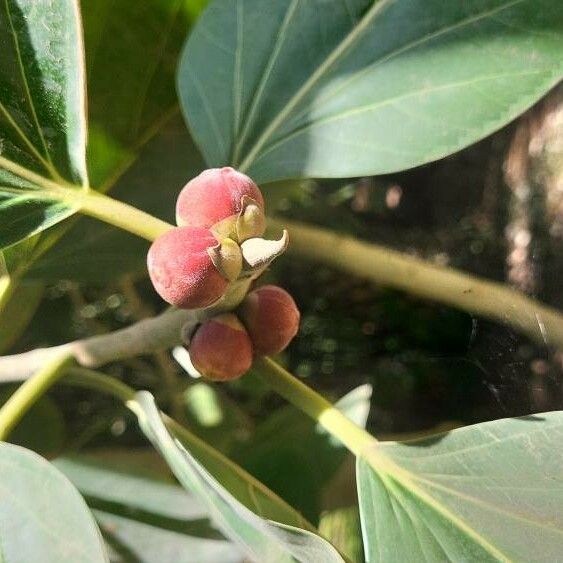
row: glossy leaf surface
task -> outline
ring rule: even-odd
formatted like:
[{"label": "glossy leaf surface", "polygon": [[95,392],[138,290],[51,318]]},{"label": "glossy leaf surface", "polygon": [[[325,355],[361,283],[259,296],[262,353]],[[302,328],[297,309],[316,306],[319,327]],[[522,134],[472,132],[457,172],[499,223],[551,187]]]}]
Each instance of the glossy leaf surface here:
[{"label": "glossy leaf surface", "polygon": [[344,177],[381,174],[413,167],[448,155],[482,138],[512,120],[554,86],[562,76],[563,16],[559,0],[486,0],[444,3],[440,0],[216,0],[204,13],[187,43],[178,72],[179,91],[183,109],[195,139],[210,166],[233,164],[261,182],[296,177]]}]

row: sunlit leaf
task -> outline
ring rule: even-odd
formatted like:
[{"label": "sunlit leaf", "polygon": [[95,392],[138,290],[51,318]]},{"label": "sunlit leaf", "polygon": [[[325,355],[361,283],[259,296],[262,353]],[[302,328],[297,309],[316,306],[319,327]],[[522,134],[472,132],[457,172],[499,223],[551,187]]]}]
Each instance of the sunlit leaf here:
[{"label": "sunlit leaf", "polygon": [[48,563],[60,563],[64,561],[75,561],[97,563],[108,561],[99,530],[83,499],[66,477],[40,456],[18,446],[0,443],[0,527],[0,558],[7,563],[28,563],[34,561]]},{"label": "sunlit leaf", "polygon": [[[563,547],[563,483],[561,445],[563,438],[563,412],[552,412],[520,418],[506,419],[475,425],[417,441],[380,443],[357,462],[358,486],[366,559],[371,562],[440,561],[555,561],[560,557]],[[369,455],[381,462],[376,471],[369,463]]]},{"label": "sunlit leaf", "polygon": [[166,460],[174,474],[185,488],[198,497],[207,509],[215,525],[228,537],[239,544],[254,561],[291,561],[295,559],[305,562],[343,562],[342,558],[330,544],[312,532],[264,519],[252,512],[238,501],[213,477],[196,460],[179,442],[174,440],[167,430],[154,403],[152,396],[146,392],[139,392],[137,397],[139,422],[143,431]]},{"label": "sunlit leaf", "polygon": [[[88,164],[93,187],[103,191],[112,190],[112,196],[129,203],[163,219],[173,220],[175,200],[178,192],[188,179],[200,172],[204,165],[179,116],[175,91],[175,68],[180,49],[190,22],[205,2],[187,3],[183,0],[155,0],[140,4],[131,0],[124,0],[117,3],[104,0],[100,2],[82,2],[89,90],[89,125]],[[65,224],[55,236],[62,239],[29,267],[29,275],[37,279],[56,280],[64,278],[80,281],[105,282],[121,274],[144,272],[148,243],[136,236],[89,218],[80,217],[67,233]]]},{"label": "sunlit leaf", "polygon": [[6,0],[0,8],[0,35],[3,39],[0,61],[0,148],[2,156],[43,174],[55,171],[68,180],[80,184],[86,183],[85,149],[86,140],[84,60],[81,23],[77,3],[72,0],[63,0],[55,3],[49,0],[26,1],[22,0]]},{"label": "sunlit leaf", "polygon": [[20,0],[6,0],[0,7],[0,35],[3,39],[0,60],[0,247],[7,246],[51,226],[73,213],[73,207],[60,202],[49,186],[24,172],[30,171],[60,182],[61,178],[79,185],[88,184],[85,157],[86,136],[84,60],[81,23],[77,2],[69,0],[54,3],[49,0],[26,1]]},{"label": "sunlit leaf", "polygon": [[177,73],[182,107],[193,134],[209,165],[234,164],[261,182],[296,177],[343,177],[388,173],[435,160],[479,140],[516,117],[555,85],[563,74],[563,13],[559,0],[484,0],[469,2],[444,2],[440,0],[215,0],[203,14],[188,41]]}]

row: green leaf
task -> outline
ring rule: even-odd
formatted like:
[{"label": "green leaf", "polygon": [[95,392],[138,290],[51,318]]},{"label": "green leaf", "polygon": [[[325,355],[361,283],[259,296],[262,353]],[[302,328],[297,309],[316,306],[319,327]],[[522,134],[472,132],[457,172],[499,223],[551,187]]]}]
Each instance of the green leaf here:
[{"label": "green leaf", "polygon": [[89,92],[89,109],[90,136],[88,148],[88,163],[93,185],[105,191],[109,188],[115,177],[137,157],[138,150],[176,110],[177,106],[174,84],[176,60],[190,21],[185,0],[153,0],[141,3],[131,0],[98,0],[94,2],[83,0],[82,4]]},{"label": "green leaf", "polygon": [[[188,4],[183,0],[154,0],[140,4],[132,0],[121,0],[117,3],[104,0],[96,2],[82,2],[89,90],[89,123],[88,166],[93,185],[101,191],[112,190],[115,197],[163,218],[173,220],[175,199],[180,188],[203,168],[203,163],[179,116],[174,82],[176,63],[189,23],[202,7],[202,2]],[[63,278],[91,282],[115,281],[115,275],[144,272],[148,244],[137,237],[89,218],[80,217],[67,233],[68,223],[62,226],[55,237],[63,239],[29,266],[31,276],[51,281]]]},{"label": "green leaf", "polygon": [[143,431],[166,460],[174,474],[185,488],[198,497],[207,509],[216,526],[228,537],[239,544],[253,560],[264,561],[291,561],[295,559],[305,562],[343,562],[341,556],[328,542],[311,532],[262,518],[248,509],[238,501],[213,477],[196,460],[179,442],[174,440],[167,430],[155,405],[153,397],[148,392],[139,392],[137,396],[139,422]]},{"label": "green leaf", "polygon": [[519,115],[559,81],[563,73],[563,14],[559,0],[486,0],[445,3],[441,0],[215,0],[204,13],[187,42],[177,75],[182,107],[193,134],[210,166],[233,164],[261,182],[298,177],[345,177],[388,173],[416,166],[448,155],[488,135]]},{"label": "green leaf", "polygon": [[[167,424],[184,446],[188,448],[209,473],[216,479],[240,502],[265,518],[278,521],[289,525],[314,530],[313,526],[306,521],[298,512],[240,467],[188,430],[163,414]],[[135,394],[134,390],[106,375],[89,370],[75,368],[61,381],[108,393],[126,402],[128,407],[138,415],[139,409],[133,399]],[[142,463],[146,467],[146,462]]]},{"label": "green leaf", "polygon": [[424,439],[401,443],[380,443],[363,458],[359,458],[357,468],[359,497],[366,558],[369,562],[440,561],[556,561],[560,556],[563,545],[563,490],[561,445],[563,438],[563,412],[552,412],[520,418],[506,419],[471,426]]},{"label": "green leaf", "polygon": [[60,201],[45,176],[60,182],[64,179],[69,182],[84,185],[88,183],[85,159],[86,135],[85,100],[85,78],[80,17],[76,1],[64,0],[54,3],[49,0],[26,1],[18,0],[6,0],[0,4],[0,34],[3,38],[2,51],[0,58],[0,248],[43,230],[74,213],[73,207]]},{"label": "green leaf", "polygon": [[86,138],[84,57],[80,16],[77,4],[74,0],[62,0],[55,3],[49,0],[24,1],[20,0],[6,0],[0,4],[0,34],[3,38],[2,53],[0,60],[0,147],[2,156],[40,173],[57,173],[73,183],[87,184],[85,157]]},{"label": "green leaf", "polygon": [[83,499],[66,477],[40,456],[22,448],[5,443],[0,443],[0,499],[0,558],[8,563],[26,563],[34,561],[49,563],[59,563],[63,561],[74,561],[98,563],[108,561],[99,530]]},{"label": "green leaf", "polygon": [[[115,282],[116,277],[125,274],[146,272],[146,254],[149,246],[148,242],[124,231],[92,219],[81,217],[58,242],[30,266],[28,276],[37,279],[55,281],[62,278],[88,282]],[[139,153],[138,159],[117,182],[112,192],[113,196],[166,220],[174,222],[175,201],[180,190],[187,180],[200,172],[204,165],[179,115],[167,124]]]},{"label": "green leaf", "polygon": [[238,562],[242,557],[233,544],[223,541],[209,523],[205,511],[197,500],[177,485],[141,474],[139,463],[149,461],[145,455],[141,460],[135,451],[127,455],[118,454],[118,463],[114,462],[111,452],[103,457],[103,461],[96,456],[82,456],[67,458],[60,458],[54,462],[55,466],[67,476],[80,491],[93,511],[111,552],[116,552],[112,560],[121,561],[141,561],[145,563],[159,563],[163,561],[197,561],[213,563],[220,561]]},{"label": "green leaf", "polygon": [[[106,0],[95,2],[82,2],[89,92],[88,103],[89,120],[88,165],[93,185],[104,192],[110,189],[118,178],[136,159],[142,146],[177,112],[174,79],[176,60],[189,23],[202,7],[202,2],[189,7],[184,0],[154,0],[140,4],[131,0],[124,0],[117,3]],[[59,203],[55,195],[46,190],[36,190],[31,195],[12,192],[12,184],[7,184],[10,190],[5,193],[0,189],[0,206],[6,205],[5,221],[0,223],[0,247],[16,242],[33,228],[33,232],[39,232],[76,211],[70,206]],[[57,234],[57,239],[66,231],[63,227]],[[158,183],[150,187],[158,193]],[[23,195],[19,200],[13,201],[15,195]],[[73,47],[73,52],[77,53],[83,49]],[[76,12],[75,2],[70,2]]]},{"label": "green leaf", "polygon": [[93,512],[105,538],[112,563],[165,563],[169,562],[180,563],[243,563],[243,557],[238,549],[231,543],[217,539],[203,539],[180,533],[113,513],[95,509]]}]

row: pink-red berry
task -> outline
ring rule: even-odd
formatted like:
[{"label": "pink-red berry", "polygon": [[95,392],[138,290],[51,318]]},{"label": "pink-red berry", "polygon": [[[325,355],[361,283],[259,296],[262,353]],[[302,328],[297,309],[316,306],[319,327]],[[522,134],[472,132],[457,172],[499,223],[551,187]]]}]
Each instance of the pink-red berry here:
[{"label": "pink-red berry", "polygon": [[265,285],[248,294],[239,309],[239,314],[250,336],[256,355],[274,355],[284,350],[297,333],[300,320],[300,313],[292,297],[282,288],[272,285]]},{"label": "pink-red berry", "polygon": [[169,231],[154,241],[149,250],[147,259],[148,271],[152,282],[156,290],[165,301],[179,308],[192,309],[206,307],[219,299],[225,292],[229,283],[228,279],[221,273],[212,260],[212,251],[217,248],[219,243],[209,229],[190,227],[178,227]]},{"label": "pink-red berry", "polygon": [[253,350],[251,341],[247,332],[242,324],[234,314],[228,313],[211,318],[198,327],[191,339],[188,348],[192,364],[200,374],[208,379],[218,381],[225,381],[235,379],[241,376],[251,368],[253,357]]},{"label": "pink-red berry", "polygon": [[261,236],[265,229],[264,206],[263,197],[257,185],[246,175],[237,171],[230,167],[224,167],[205,170],[201,174],[189,181],[179,194],[176,205],[176,216],[177,224],[181,226],[204,227],[210,229],[220,238],[224,236],[235,238],[240,242],[248,238]]}]

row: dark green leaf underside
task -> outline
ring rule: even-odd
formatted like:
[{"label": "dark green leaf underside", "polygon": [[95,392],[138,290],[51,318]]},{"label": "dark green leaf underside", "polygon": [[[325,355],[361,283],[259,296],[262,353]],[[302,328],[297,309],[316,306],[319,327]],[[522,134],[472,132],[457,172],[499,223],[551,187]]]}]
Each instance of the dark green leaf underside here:
[{"label": "dark green leaf underside", "polygon": [[563,11],[558,0],[487,0],[445,3],[440,0],[230,0],[217,0],[206,10],[187,43],[178,72],[179,94],[190,128],[209,165],[234,164],[262,182],[292,177],[342,177],[384,173],[409,168],[454,152],[496,130],[530,106],[563,76]]},{"label": "dark green leaf underside", "polygon": [[551,562],[559,558],[563,548],[563,483],[561,443],[563,439],[563,412],[554,412],[517,419],[508,419],[475,425],[423,440],[401,443],[380,443],[373,453],[385,455],[409,473],[410,483],[394,475],[392,470],[385,474],[377,474],[364,458],[358,461],[358,481],[365,549],[369,561],[485,561],[514,560]]},{"label": "dark green leaf underside", "polygon": [[[185,0],[153,0],[141,3],[134,0],[98,0],[94,2],[83,0],[81,4],[84,23],[89,103],[88,109],[90,130],[88,149],[88,164],[93,186],[105,189],[109,187],[116,172],[136,158],[139,148],[177,105],[174,84],[176,61],[189,24]],[[151,187],[158,192],[158,184]]]}]

